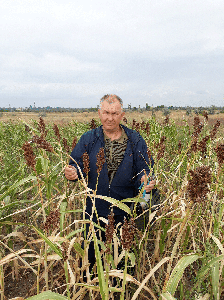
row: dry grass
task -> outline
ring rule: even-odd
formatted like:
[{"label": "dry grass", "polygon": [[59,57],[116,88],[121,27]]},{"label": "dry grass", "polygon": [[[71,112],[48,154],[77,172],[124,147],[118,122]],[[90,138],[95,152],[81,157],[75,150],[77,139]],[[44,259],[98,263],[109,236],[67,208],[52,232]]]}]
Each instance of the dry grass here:
[{"label": "dry grass", "polygon": [[[52,123],[59,124],[64,124],[72,122],[70,121],[85,122],[90,122],[93,118],[99,122],[98,112],[85,112],[81,113],[71,112],[64,112],[62,113],[48,112],[44,118],[46,124]],[[15,122],[21,120],[23,120],[28,123],[32,120],[39,121],[38,113],[30,112],[4,112],[0,120],[4,122],[10,121]],[[187,116],[185,111],[181,110],[176,111],[172,111],[169,116],[176,124],[176,125],[180,126],[184,125],[187,120],[188,125],[193,123],[194,114]],[[130,123],[134,118],[138,122],[146,121],[148,119],[152,117],[152,112],[144,112],[143,113],[137,112],[127,112],[125,116]],[[224,123],[224,112],[219,114],[209,115],[208,124],[213,126],[218,118],[223,125]],[[164,121],[165,117],[161,111],[157,111],[155,114],[156,119],[161,123]],[[201,115],[200,117],[202,120],[203,118]]]}]

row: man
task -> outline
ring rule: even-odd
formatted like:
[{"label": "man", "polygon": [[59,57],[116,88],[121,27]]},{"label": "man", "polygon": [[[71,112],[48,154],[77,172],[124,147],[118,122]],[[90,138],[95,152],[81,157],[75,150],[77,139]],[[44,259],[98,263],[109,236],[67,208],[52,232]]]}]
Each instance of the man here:
[{"label": "man", "polygon": [[[97,194],[113,197],[118,200],[136,196],[138,191],[136,187],[144,181],[145,177],[143,170],[148,174],[150,173],[150,165],[147,153],[147,145],[141,136],[136,132],[120,124],[125,114],[122,108],[122,101],[117,95],[105,95],[101,100],[98,112],[102,124],[103,125],[86,133],[81,137],[78,143],[72,152],[71,155],[83,171],[83,166],[82,155],[86,150],[90,159],[90,172],[88,176],[89,187],[95,190],[97,177],[96,166],[96,158],[100,148],[105,148],[106,161],[99,177],[97,189]],[[70,165],[65,168],[65,177],[69,180],[74,180],[78,179],[77,167],[74,161],[70,160]],[[104,217],[108,216],[110,204],[106,205],[102,204],[103,200],[99,200],[97,207]],[[145,187],[147,194],[154,188],[155,180],[153,180]],[[120,214],[125,214],[119,210]]]},{"label": "man", "polygon": [[[137,196],[138,192],[138,188],[145,179],[145,171],[147,175],[150,173],[151,165],[147,153],[147,146],[144,140],[139,133],[120,124],[125,114],[122,108],[123,104],[121,98],[115,95],[105,95],[100,102],[100,108],[98,112],[102,125],[82,135],[71,155],[83,171],[83,155],[86,151],[89,156],[89,160],[88,187],[93,190],[97,190],[96,194],[111,197],[115,199],[120,200]],[[106,218],[111,210],[111,205],[109,202],[96,197],[95,204],[98,216]],[[81,178],[75,162],[70,160],[69,166],[65,168],[65,177],[69,180],[74,180]],[[116,224],[123,221],[126,213],[117,207],[113,207],[114,218]],[[97,155],[102,148],[104,149],[105,159],[102,169],[98,175],[97,170]],[[92,200],[87,198],[86,209],[87,219],[92,213]],[[145,188],[147,194],[154,188],[155,180],[152,180]],[[126,204],[130,206],[131,202]]]}]

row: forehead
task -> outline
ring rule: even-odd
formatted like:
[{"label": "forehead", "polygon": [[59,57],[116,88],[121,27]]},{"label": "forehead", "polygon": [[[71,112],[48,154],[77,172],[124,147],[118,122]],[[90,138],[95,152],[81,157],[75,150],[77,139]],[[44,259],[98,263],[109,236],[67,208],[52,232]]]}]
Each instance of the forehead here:
[{"label": "forehead", "polygon": [[118,111],[121,110],[121,106],[120,102],[116,99],[111,100],[113,99],[109,100],[111,101],[103,100],[105,101],[101,102],[100,108],[103,110],[112,111],[116,111],[114,110]]}]

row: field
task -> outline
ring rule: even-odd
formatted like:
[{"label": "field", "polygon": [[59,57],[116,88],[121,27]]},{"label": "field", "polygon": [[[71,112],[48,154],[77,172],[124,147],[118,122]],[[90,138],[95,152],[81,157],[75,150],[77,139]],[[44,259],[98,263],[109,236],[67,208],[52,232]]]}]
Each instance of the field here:
[{"label": "field", "polygon": [[[128,199],[135,204],[132,211],[123,203],[110,198],[104,199],[130,213],[130,221],[114,229],[109,221],[111,237],[106,243],[102,242],[100,232],[106,229],[86,219],[83,214],[86,197],[90,195],[94,206],[95,192],[88,190],[84,177],[77,182],[66,182],[63,171],[69,160],[69,154],[82,134],[95,125],[99,125],[98,113],[50,113],[40,120],[37,114],[19,112],[13,113],[4,113],[0,120],[0,224],[1,228],[0,243],[0,300],[19,299],[35,300],[54,299],[72,300],[79,299],[201,299],[224,300],[224,231],[223,204],[224,158],[224,114],[206,115],[186,115],[185,111],[174,111],[166,119],[159,110],[153,117],[150,112],[144,113],[131,112],[126,114],[123,124],[138,131],[144,138],[155,162],[154,169],[156,184],[160,194],[160,204],[153,207],[150,203],[144,215],[146,222],[138,212],[138,202],[141,202],[142,192],[135,199]],[[89,269],[87,252],[90,240],[94,243],[97,262],[92,276]],[[86,235],[86,224],[90,222],[91,234]],[[137,224],[134,230],[132,220]],[[129,240],[128,245],[123,242]]]}]

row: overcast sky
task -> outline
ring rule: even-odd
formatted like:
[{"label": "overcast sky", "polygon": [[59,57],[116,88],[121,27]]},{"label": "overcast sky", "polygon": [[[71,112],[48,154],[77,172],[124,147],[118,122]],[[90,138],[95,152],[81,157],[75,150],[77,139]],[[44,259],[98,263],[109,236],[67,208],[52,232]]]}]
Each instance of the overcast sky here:
[{"label": "overcast sky", "polygon": [[224,106],[224,0],[218,0],[112,0],[85,0],[81,1],[53,0],[0,0],[0,107],[28,107],[35,102],[36,106],[69,107],[95,107],[103,95],[110,93],[115,93],[123,99],[125,108],[129,104],[143,107],[146,103],[150,105],[197,106]]}]

